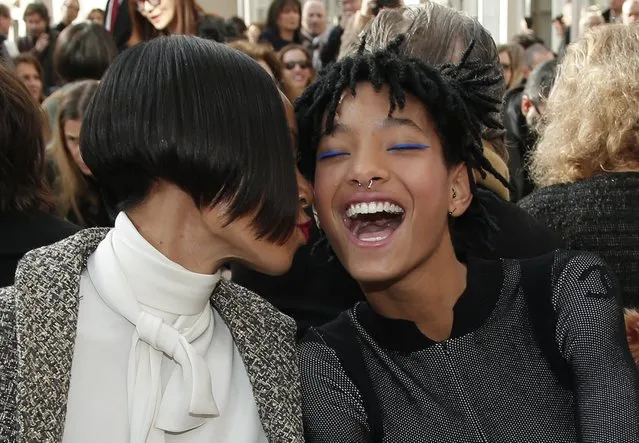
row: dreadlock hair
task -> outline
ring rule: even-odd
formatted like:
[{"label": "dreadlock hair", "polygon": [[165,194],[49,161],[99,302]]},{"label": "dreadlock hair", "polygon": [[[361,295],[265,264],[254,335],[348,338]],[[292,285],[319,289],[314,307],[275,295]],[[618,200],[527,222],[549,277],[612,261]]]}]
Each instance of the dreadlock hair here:
[{"label": "dreadlock hair", "polygon": [[[484,178],[488,172],[510,189],[508,181],[496,171],[483,154],[481,136],[483,128],[500,129],[501,125],[497,118],[500,101],[490,94],[489,89],[503,79],[495,73],[493,65],[468,60],[474,45],[472,41],[458,64],[445,64],[437,67],[431,66],[414,57],[400,54],[400,47],[405,41],[404,35],[400,35],[383,50],[372,52],[365,51],[366,35],[362,40],[357,53],[340,60],[325,69],[317,81],[306,90],[296,103],[296,107],[301,153],[300,169],[312,181],[315,171],[316,151],[321,138],[334,130],[335,118],[342,96],[348,92],[355,98],[357,83],[370,82],[377,92],[386,84],[389,88],[389,117],[397,109],[404,109],[408,93],[417,98],[428,111],[442,143],[446,165],[450,167],[462,163],[466,165],[472,193],[476,194],[477,189],[472,170],[477,170]],[[457,218],[450,217],[451,234],[456,248],[468,251],[478,246],[491,248],[490,237],[497,228],[492,218],[478,199],[474,197],[466,212]]]}]

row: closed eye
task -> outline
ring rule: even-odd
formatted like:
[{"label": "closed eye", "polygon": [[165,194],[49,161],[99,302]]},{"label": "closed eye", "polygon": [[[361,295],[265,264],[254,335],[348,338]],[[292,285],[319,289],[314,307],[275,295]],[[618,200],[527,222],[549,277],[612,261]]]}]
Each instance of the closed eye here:
[{"label": "closed eye", "polygon": [[417,144],[412,143],[410,144],[398,144],[391,147],[387,149],[388,151],[403,150],[422,150],[430,148],[431,147],[427,145]]},{"label": "closed eye", "polygon": [[317,160],[322,160],[330,158],[344,155],[348,155],[348,153],[347,152],[337,151],[327,151],[327,152],[320,154],[317,158]]}]

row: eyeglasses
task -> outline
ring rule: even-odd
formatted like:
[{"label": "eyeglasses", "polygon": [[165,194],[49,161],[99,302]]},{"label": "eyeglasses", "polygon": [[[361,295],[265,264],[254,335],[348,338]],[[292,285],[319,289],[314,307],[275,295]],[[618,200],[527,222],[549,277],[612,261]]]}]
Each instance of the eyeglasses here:
[{"label": "eyeglasses", "polygon": [[149,3],[151,6],[156,7],[161,3],[161,0],[138,0],[136,1],[137,9],[138,11],[142,12],[145,8],[145,3]]},{"label": "eyeglasses", "polygon": [[284,68],[287,70],[292,70],[297,66],[298,66],[302,69],[310,69],[312,65],[309,61],[290,61],[292,62],[288,62],[284,63]]}]

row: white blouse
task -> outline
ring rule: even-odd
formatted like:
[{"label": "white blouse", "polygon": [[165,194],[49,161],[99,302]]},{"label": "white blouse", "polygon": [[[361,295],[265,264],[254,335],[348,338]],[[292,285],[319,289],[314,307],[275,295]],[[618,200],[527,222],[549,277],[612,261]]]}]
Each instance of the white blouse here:
[{"label": "white blouse", "polygon": [[193,273],[166,258],[142,237],[125,214],[119,213],[114,227],[90,257],[80,280],[80,298],[77,334],[74,352],[63,443],[133,443],[266,442],[248,375],[228,328],[208,300],[221,276]]}]

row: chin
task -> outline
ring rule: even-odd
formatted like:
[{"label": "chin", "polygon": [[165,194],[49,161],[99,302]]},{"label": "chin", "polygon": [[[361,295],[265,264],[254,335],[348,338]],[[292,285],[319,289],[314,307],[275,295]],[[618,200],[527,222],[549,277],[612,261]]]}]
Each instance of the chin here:
[{"label": "chin", "polygon": [[277,276],[285,274],[291,268],[293,259],[293,255],[291,255],[276,257],[272,255],[268,257],[269,261],[262,261],[258,263],[248,264],[248,266],[261,273],[272,276]]}]

